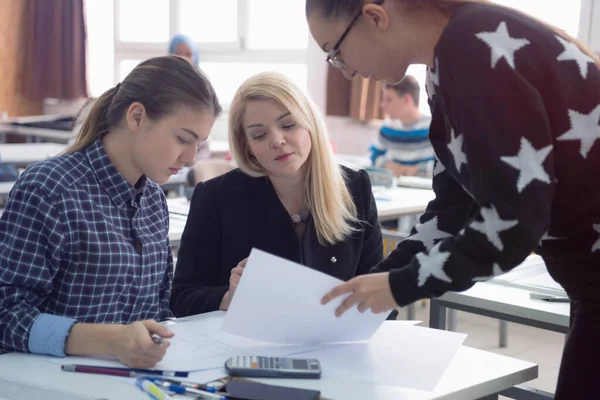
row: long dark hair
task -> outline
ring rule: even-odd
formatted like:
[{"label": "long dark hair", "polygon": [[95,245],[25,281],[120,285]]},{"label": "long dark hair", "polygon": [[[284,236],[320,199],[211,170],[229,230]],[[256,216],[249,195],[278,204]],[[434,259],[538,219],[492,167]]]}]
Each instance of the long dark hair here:
[{"label": "long dark hair", "polygon": [[221,113],[222,109],[214,89],[204,74],[187,60],[178,56],[162,56],[149,59],[141,63],[133,69],[121,83],[102,94],[95,102],[86,118],[74,144],[69,147],[66,152],[70,153],[83,150],[105,133],[120,122],[130,105],[134,102],[138,102],[143,105],[149,118],[156,120],[168,114],[178,105],[187,105],[207,110],[216,117]]}]

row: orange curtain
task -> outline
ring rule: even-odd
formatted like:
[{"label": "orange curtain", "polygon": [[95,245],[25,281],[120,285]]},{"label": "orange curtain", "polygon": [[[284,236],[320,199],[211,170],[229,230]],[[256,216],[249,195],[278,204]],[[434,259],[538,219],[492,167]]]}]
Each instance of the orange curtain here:
[{"label": "orange curtain", "polygon": [[347,80],[339,70],[330,66],[328,71],[327,88],[327,115],[340,116],[344,116],[361,121],[366,121],[383,118],[383,114],[380,107],[381,99],[381,83],[376,81],[358,76],[351,80]]}]

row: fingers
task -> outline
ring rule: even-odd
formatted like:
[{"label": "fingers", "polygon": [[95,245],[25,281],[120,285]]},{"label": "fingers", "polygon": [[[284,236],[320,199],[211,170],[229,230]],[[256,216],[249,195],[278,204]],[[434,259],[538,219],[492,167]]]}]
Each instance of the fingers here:
[{"label": "fingers", "polygon": [[170,331],[167,327],[153,320],[144,320],[146,321],[142,321],[142,323],[148,330],[150,334],[156,333],[157,334],[163,338],[172,338],[174,335],[174,333]]},{"label": "fingers", "polygon": [[244,268],[246,266],[248,259],[249,258],[245,258],[245,259],[241,261],[238,265],[238,267],[240,267]]},{"label": "fingers", "polygon": [[325,295],[321,300],[321,304],[325,305],[334,299],[344,294],[354,291],[354,279],[347,282],[337,286]]},{"label": "fingers", "polygon": [[356,293],[355,293],[345,299],[336,310],[336,317],[340,317],[341,316],[348,310],[360,302],[360,296]]}]

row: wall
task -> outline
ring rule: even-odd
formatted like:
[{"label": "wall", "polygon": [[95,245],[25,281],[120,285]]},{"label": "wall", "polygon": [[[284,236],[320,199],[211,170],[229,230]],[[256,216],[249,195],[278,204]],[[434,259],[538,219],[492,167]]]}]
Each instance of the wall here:
[{"label": "wall", "polygon": [[28,100],[21,95],[21,83],[23,79],[22,75],[24,70],[24,60],[22,56],[22,45],[19,43],[22,36],[20,29],[24,28],[23,20],[25,7],[27,2],[22,0],[0,0],[0,117],[3,112],[7,112],[8,116],[17,116],[41,114],[42,110],[42,103]]}]

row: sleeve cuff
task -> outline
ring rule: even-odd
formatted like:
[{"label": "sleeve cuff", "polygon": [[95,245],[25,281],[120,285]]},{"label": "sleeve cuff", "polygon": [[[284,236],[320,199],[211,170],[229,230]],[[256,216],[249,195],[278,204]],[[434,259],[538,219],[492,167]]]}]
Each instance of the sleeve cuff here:
[{"label": "sleeve cuff", "polygon": [[71,328],[76,321],[75,319],[48,314],[40,314],[33,323],[30,333],[28,345],[30,353],[49,355],[60,357],[65,357],[65,346],[67,338]]},{"label": "sleeve cuff", "polygon": [[389,275],[389,282],[392,294],[398,306],[404,307],[428,296],[425,290],[417,286],[417,278],[411,268],[407,266],[407,267],[400,269],[390,270]]}]

